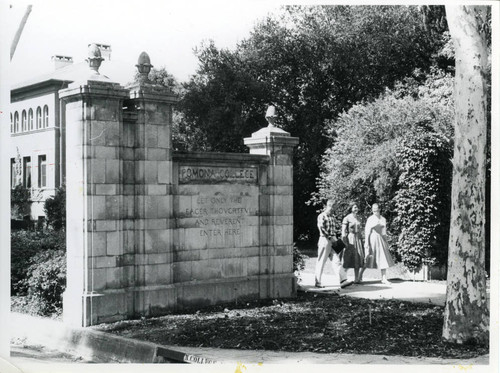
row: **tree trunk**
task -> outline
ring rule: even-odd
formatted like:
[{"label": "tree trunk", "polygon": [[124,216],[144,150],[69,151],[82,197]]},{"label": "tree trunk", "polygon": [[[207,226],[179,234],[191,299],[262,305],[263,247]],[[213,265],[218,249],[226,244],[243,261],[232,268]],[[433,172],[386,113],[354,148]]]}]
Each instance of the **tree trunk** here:
[{"label": "tree trunk", "polygon": [[449,247],[446,306],[444,315],[443,338],[449,342],[462,343],[474,341],[486,342],[489,338],[489,306],[487,301],[485,267],[485,195],[487,112],[487,89],[485,79],[488,52],[484,32],[479,31],[486,19],[487,6],[463,6],[449,5],[446,9],[451,35],[455,46],[456,69],[455,78],[455,142],[454,147],[451,219]]}]

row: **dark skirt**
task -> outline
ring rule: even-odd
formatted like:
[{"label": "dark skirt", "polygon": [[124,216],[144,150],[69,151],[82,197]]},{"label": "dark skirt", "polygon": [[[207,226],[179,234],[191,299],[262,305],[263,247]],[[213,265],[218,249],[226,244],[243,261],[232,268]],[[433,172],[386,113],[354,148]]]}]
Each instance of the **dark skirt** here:
[{"label": "dark skirt", "polygon": [[364,261],[364,249],[361,238],[360,234],[349,233],[345,240],[346,247],[343,252],[342,259],[344,268],[359,268],[363,267]]}]

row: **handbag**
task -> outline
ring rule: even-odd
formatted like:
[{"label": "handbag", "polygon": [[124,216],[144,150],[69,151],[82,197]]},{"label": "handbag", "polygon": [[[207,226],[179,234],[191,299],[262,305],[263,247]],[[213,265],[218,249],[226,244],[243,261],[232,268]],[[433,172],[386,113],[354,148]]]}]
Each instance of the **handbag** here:
[{"label": "handbag", "polygon": [[344,250],[346,246],[343,240],[341,239],[332,240],[332,249],[338,254],[339,254]]},{"label": "handbag", "polygon": [[369,267],[373,266],[374,260],[375,260],[373,252],[370,247],[366,246],[365,247],[365,256],[364,261],[366,266],[367,265]]}]

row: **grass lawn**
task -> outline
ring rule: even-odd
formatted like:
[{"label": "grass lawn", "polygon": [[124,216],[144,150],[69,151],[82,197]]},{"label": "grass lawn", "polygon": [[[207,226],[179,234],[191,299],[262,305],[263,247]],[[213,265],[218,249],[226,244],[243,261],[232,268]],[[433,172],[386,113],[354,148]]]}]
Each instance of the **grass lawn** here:
[{"label": "grass lawn", "polygon": [[92,328],[119,335],[165,345],[246,349],[262,349],[280,351],[305,351],[331,353],[375,354],[451,358],[471,358],[489,353],[488,345],[457,345],[445,343],[441,340],[444,307],[391,300],[373,300],[342,297],[335,294],[319,294],[299,292],[297,298],[281,300],[252,301],[222,306],[215,306],[156,318],[116,322],[112,324],[99,325]]}]

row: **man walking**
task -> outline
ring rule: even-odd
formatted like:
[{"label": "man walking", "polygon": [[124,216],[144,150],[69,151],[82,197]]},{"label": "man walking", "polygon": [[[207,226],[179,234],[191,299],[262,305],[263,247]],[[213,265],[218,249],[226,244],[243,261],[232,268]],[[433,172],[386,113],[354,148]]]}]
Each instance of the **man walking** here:
[{"label": "man walking", "polygon": [[321,283],[321,278],[325,263],[330,256],[335,274],[338,274],[340,282],[340,287],[344,288],[352,284],[352,281],[348,281],[346,272],[342,265],[339,255],[332,249],[332,245],[335,245],[337,241],[337,236],[340,232],[340,225],[333,215],[333,200],[328,200],[324,211],[318,216],[317,223],[320,235],[318,243],[318,255],[315,274],[315,287],[321,288],[324,287]]}]

